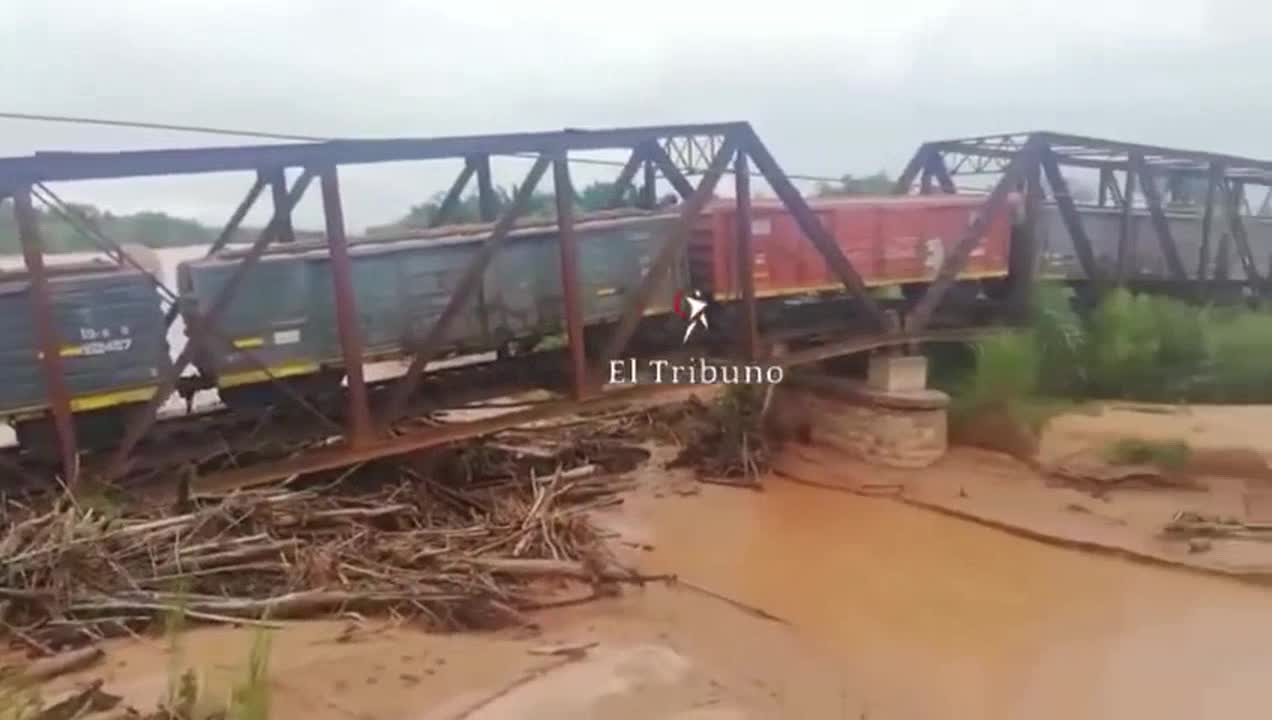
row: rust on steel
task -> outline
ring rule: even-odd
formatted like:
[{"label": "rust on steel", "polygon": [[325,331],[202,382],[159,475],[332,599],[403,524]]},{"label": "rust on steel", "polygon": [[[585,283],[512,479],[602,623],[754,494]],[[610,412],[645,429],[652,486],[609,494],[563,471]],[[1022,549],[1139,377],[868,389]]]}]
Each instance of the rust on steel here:
[{"label": "rust on steel", "polygon": [[347,242],[337,169],[333,166],[322,169],[320,181],[326,233],[329,253],[336,321],[347,385],[346,398],[347,402],[346,433],[348,442],[355,446],[367,441],[371,434],[371,421],[363,363],[364,351],[362,334],[353,286],[352,265]]},{"label": "rust on steel", "polygon": [[1150,168],[1140,157],[1136,156],[1136,171],[1145,197],[1158,242],[1170,273],[1177,280],[1186,280],[1188,276],[1177,246],[1171,234],[1169,224],[1165,214],[1160,193]]},{"label": "rust on steel", "polygon": [[[205,253],[205,257],[210,257],[218,252],[226,246],[234,236],[263,191],[266,184],[265,179],[259,175],[245,196],[236,208],[216,239]],[[165,319],[165,327],[171,327],[179,312],[179,308],[175,302],[168,310]]]},{"label": "rust on steel", "polygon": [[879,304],[869,293],[861,277],[852,266],[835,240],[816,216],[798,191],[757,136],[748,130],[744,147],[774,192],[799,225],[804,235],[811,240],[831,269],[848,290],[850,294],[860,305],[877,329],[883,330],[889,327]]},{"label": "rust on steel", "polygon": [[[273,207],[276,213],[285,206],[287,195],[287,184],[285,170],[280,167],[260,172],[261,176],[269,183]],[[295,241],[295,234],[290,211],[282,214],[276,241],[282,243],[290,243]]]},{"label": "rust on steel", "polygon": [[61,343],[55,322],[53,303],[43,260],[43,244],[39,233],[38,220],[32,205],[30,186],[20,186],[13,193],[13,209],[24,261],[29,277],[29,298],[40,351],[40,360],[45,387],[54,424],[64,480],[71,487],[78,481],[78,450],[69,390],[60,353]]},{"label": "rust on steel", "polygon": [[457,283],[443,311],[415,350],[412,361],[405,374],[393,386],[384,415],[378,420],[385,426],[399,418],[404,411],[411,396],[417,388],[425,366],[441,350],[445,337],[465,304],[470,300],[480,285],[486,269],[516,221],[524,211],[532,194],[551,163],[549,155],[539,154],[509,206],[505,209]]},{"label": "rust on steel", "polygon": [[[157,420],[157,412],[174,390],[179,376],[191,362],[202,339],[198,333],[202,325],[215,325],[230,302],[247,273],[257,262],[276,234],[281,214],[276,210],[272,218],[240,261],[236,264],[230,277],[221,288],[208,311],[195,327],[188,328],[188,342],[171,366],[161,375],[155,392],[145,405],[125,426],[123,438],[108,460],[102,472],[103,479],[108,483],[116,479],[127,469],[129,456],[136,445]],[[315,174],[307,168],[297,179],[288,194],[283,208],[289,211],[296,206]]]},{"label": "rust on steel", "polygon": [[742,299],[742,344],[744,357],[748,360],[756,360],[760,354],[760,342],[755,295],[753,239],[752,231],[750,173],[748,158],[744,151],[738,150],[734,162],[735,194],[736,213],[735,217],[736,231],[736,264]]},{"label": "rust on steel", "polygon": [[462,199],[462,195],[475,172],[476,168],[473,159],[467,158],[459,174],[448,190],[434,215],[429,222],[429,227],[438,227],[449,221]]},{"label": "rust on steel", "polygon": [[603,373],[611,361],[621,353],[635,331],[659,283],[670,271],[674,261],[690,235],[692,222],[710,200],[717,184],[738,146],[733,137],[728,137],[704,174],[697,188],[681,206],[676,221],[664,231],[659,249],[632,298],[628,301],[619,319],[611,333],[597,362],[597,373]]},{"label": "rust on steel", "polygon": [[681,197],[687,199],[695,190],[694,186],[674,164],[664,148],[656,142],[647,144],[648,159],[653,162],[676,191]]},{"label": "rust on steel", "polygon": [[1091,241],[1085,230],[1081,216],[1078,211],[1067,180],[1061,172],[1054,155],[1049,147],[1040,147],[1040,160],[1062,220],[1071,239],[1075,252],[1085,275],[1097,288],[1104,281],[1097,263]]},{"label": "rust on steel", "polygon": [[[656,400],[660,396],[682,397],[686,385],[648,383],[623,386],[614,386],[580,401],[564,398],[486,418],[406,430],[394,437],[379,437],[369,444],[356,448],[335,446],[312,451],[280,461],[237,469],[198,479],[195,489],[199,492],[221,492],[298,475],[329,470],[484,436],[560,416],[596,412],[637,402]],[[880,348],[935,342],[967,342],[999,329],[990,327],[856,337],[790,353],[774,359],[774,363],[789,367],[815,363],[831,358]]]},{"label": "rust on steel", "polygon": [[573,398],[582,399],[587,392],[588,382],[584,337],[583,300],[579,284],[577,235],[575,229],[574,192],[569,170],[568,157],[565,153],[560,153],[553,158],[553,174],[559,245],[561,283]]},{"label": "rust on steel", "polygon": [[944,259],[933,280],[927,287],[908,319],[907,326],[910,330],[919,331],[925,328],[937,306],[964,267],[975,245],[983,238],[995,216],[1005,203],[1009,192],[1019,184],[1021,179],[1037,165],[1040,143],[1034,141],[1014,157],[989,195],[977,211],[974,219],[952,250]]}]

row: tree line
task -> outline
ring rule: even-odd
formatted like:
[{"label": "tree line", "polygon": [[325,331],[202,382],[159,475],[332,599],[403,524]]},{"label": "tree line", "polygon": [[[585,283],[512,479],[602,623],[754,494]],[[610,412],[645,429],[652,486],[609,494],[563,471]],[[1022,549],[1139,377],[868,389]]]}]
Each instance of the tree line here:
[{"label": "tree line", "polygon": [[[175,217],[162,212],[146,211],[128,214],[116,214],[88,204],[70,204],[72,208],[91,220],[105,235],[120,244],[135,244],[156,248],[211,244],[216,238],[220,230],[191,219]],[[36,213],[40,235],[47,252],[98,251],[97,245],[52,211],[37,206]],[[631,185],[615,198],[616,188],[613,182],[597,181],[587,185],[576,193],[575,206],[580,213],[594,212],[612,207],[636,207],[639,203],[639,191]],[[884,172],[863,176],[843,175],[838,183],[821,183],[814,189],[817,196],[885,194],[891,191],[893,180]],[[425,201],[412,206],[406,213],[388,226],[375,229],[428,227],[437,216],[446,192],[438,192]],[[21,248],[11,200],[0,201],[0,254],[20,254]],[[472,223],[481,221],[478,195],[474,192],[460,198],[448,220],[452,223]],[[547,192],[531,193],[525,215],[533,217],[553,217],[556,211],[554,194]],[[511,204],[518,186],[495,186],[493,204],[497,212]],[[245,228],[241,232],[253,235],[253,230]],[[669,202],[664,197],[659,204]]]}]

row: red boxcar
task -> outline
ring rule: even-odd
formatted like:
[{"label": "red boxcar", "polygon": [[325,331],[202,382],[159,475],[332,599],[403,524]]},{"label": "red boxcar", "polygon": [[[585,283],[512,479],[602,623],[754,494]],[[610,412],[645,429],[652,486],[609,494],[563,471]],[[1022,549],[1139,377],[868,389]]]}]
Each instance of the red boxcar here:
[{"label": "red boxcar", "polygon": [[[951,252],[984,200],[983,196],[928,195],[924,196],[819,198],[810,201],[811,207],[868,286],[886,286],[930,281],[946,255]],[[842,289],[841,283],[828,268],[815,246],[803,235],[796,221],[777,200],[757,200],[751,205],[755,292],[760,297]],[[690,274],[695,285],[720,300],[740,295],[736,258],[736,208],[733,201],[721,201],[709,206],[701,216],[690,245]],[[1008,202],[991,222],[986,234],[974,249],[960,277],[968,279],[1006,277],[1014,202]]]}]

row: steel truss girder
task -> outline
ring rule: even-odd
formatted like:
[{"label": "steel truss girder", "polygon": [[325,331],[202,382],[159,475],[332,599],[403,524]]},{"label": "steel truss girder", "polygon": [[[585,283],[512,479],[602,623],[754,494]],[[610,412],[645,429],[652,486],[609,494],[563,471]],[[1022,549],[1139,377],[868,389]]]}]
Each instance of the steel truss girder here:
[{"label": "steel truss girder", "polygon": [[[442,222],[474,179],[478,182],[483,218],[494,221],[497,208],[489,166],[490,155],[531,155],[536,163],[509,207],[505,207],[459,289],[474,286],[548,167],[552,167],[563,237],[561,258],[570,356],[576,399],[586,394],[586,369],[578,287],[573,287],[573,204],[561,198],[573,196],[568,172],[569,152],[623,147],[632,153],[617,182],[619,193],[644,169],[643,197],[652,205],[654,184],[658,173],[682,195],[682,219],[663,246],[671,251],[682,245],[690,224],[711,198],[722,174],[735,172],[738,217],[749,215],[751,165],[770,185],[864,313],[880,329],[887,327],[881,310],[856,271],[747,123],[712,124],[423,139],[374,140],[104,153],[41,153],[23,158],[0,159],[0,189],[7,194],[44,182],[217,172],[235,170],[255,172],[255,180],[209,252],[218,252],[237,235],[245,217],[268,187],[275,212],[203,317],[190,318],[188,345],[159,379],[157,392],[126,425],[123,440],[100,468],[100,476],[110,481],[128,470],[130,455],[156,421],[156,410],[169,396],[200,343],[224,341],[215,323],[246,275],[274,241],[291,237],[291,212],[313,179],[321,184],[342,351],[349,383],[345,432],[347,457],[374,454],[391,445],[384,432],[398,413],[397,396],[407,397],[435,348],[425,341],[412,361],[412,370],[387,392],[393,397],[376,422],[369,422],[365,382],[355,370],[363,353],[348,273],[349,258],[336,171],[339,165],[459,157],[465,165],[444,198],[439,214]],[[743,354],[753,358],[762,353],[751,277],[743,278]],[[447,321],[465,301],[464,292],[456,292],[428,334],[431,342],[445,335]],[[73,475],[78,457],[72,428],[64,430],[59,423],[64,463]],[[631,332],[621,324],[606,350],[607,355],[621,352]],[[749,234],[739,227],[739,269],[748,267]],[[637,317],[650,299],[644,291],[625,308],[623,317]],[[300,176],[288,187],[285,172],[299,167]],[[656,287],[658,273],[649,272],[642,285]],[[26,233],[34,252],[40,254],[38,235]],[[69,401],[55,403],[55,414],[69,407]],[[696,189],[686,178],[703,177]],[[52,387],[56,380],[49,370],[46,380]],[[175,308],[169,310],[169,324],[175,317]]]}]

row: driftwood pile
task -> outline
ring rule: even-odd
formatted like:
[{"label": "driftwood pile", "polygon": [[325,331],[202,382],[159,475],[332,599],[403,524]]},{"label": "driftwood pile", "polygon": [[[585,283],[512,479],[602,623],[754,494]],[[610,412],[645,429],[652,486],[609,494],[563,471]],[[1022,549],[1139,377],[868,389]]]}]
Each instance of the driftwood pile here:
[{"label": "driftwood pile", "polygon": [[64,498],[41,510],[7,501],[0,515],[0,632],[40,654],[142,629],[178,610],[193,620],[252,624],[347,611],[378,611],[410,615],[442,628],[498,625],[522,620],[521,612],[568,588],[593,594],[611,582],[637,579],[610,561],[585,515],[587,510],[622,502],[617,494],[628,481],[583,457],[526,457],[515,447],[500,449],[473,445],[450,453],[370,465],[346,476],[312,478],[303,486],[282,486],[209,498],[192,498],[182,509],[122,506]]}]

